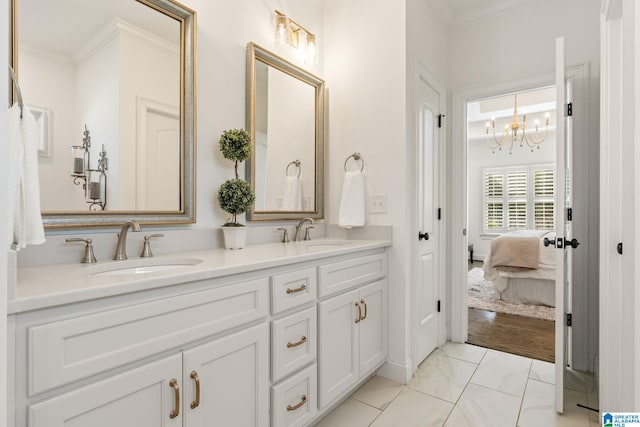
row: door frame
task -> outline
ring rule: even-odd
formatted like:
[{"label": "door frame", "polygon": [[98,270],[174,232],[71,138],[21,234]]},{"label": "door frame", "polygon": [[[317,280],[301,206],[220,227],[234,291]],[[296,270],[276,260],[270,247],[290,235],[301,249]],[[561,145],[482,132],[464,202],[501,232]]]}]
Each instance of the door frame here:
[{"label": "door frame", "polygon": [[[438,298],[441,302],[441,311],[437,317],[438,331],[437,346],[443,346],[447,339],[447,303],[445,279],[446,275],[446,244],[447,216],[445,203],[446,177],[445,167],[446,163],[445,141],[447,128],[446,114],[446,93],[444,87],[424,63],[416,58],[414,77],[414,83],[416,90],[421,80],[426,81],[440,96],[440,112],[445,118],[438,134],[437,143],[438,156],[436,160],[439,164],[438,173],[438,197],[437,204],[442,210],[441,220],[437,220],[434,229],[438,237],[438,242],[436,250],[438,254],[437,266]],[[408,166],[412,168],[410,194],[417,195],[418,167],[417,145],[418,141],[418,116],[419,107],[417,99],[413,99],[412,111],[415,120],[408,131],[408,135],[413,135],[413,144],[408,144]],[[412,372],[416,372],[418,364],[423,360],[418,360],[416,343],[418,314],[416,298],[410,298],[410,342],[411,366]],[[416,296],[419,283],[419,256],[417,234],[411,240],[410,296]],[[418,231],[417,203],[418,197],[411,198],[410,215],[411,234]]]},{"label": "door frame", "polygon": [[[496,83],[490,83],[452,92],[452,197],[450,265],[451,301],[450,340],[454,342],[465,343],[468,337],[468,320],[466,282],[467,278],[467,236],[463,234],[467,223],[467,133],[466,126],[467,116],[466,107],[468,102],[483,98],[530,90],[545,86],[555,85],[555,73],[551,72],[532,77]],[[573,132],[575,141],[588,141],[588,97],[589,63],[584,63],[566,68],[566,78],[573,80],[574,110],[585,112],[580,120],[574,120]],[[579,318],[584,332],[578,334],[575,325],[572,342],[573,354],[572,366],[578,369],[592,371],[592,361],[588,356],[588,288],[576,297],[575,291],[572,300],[574,326]],[[588,206],[588,191],[574,192],[574,211],[580,213],[581,221],[574,222],[574,235],[589,249]],[[582,150],[574,150],[574,182],[581,180],[588,186],[588,147],[585,143]],[[574,253],[573,272],[573,280],[577,283],[587,283],[588,250]]]}]

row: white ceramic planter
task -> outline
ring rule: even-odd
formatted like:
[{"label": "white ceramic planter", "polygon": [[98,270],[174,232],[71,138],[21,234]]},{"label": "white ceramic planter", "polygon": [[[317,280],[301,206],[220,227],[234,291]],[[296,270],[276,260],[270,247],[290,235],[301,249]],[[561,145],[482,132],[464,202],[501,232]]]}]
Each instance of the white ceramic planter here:
[{"label": "white ceramic planter", "polygon": [[222,227],[226,249],[243,249],[246,245],[246,240],[248,227],[244,226],[240,227]]}]

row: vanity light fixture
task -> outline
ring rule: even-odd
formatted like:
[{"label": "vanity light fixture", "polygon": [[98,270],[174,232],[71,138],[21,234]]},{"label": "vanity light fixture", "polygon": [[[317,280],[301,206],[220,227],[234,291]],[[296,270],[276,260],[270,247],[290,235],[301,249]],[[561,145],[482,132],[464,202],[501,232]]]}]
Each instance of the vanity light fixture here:
[{"label": "vanity light fixture", "polygon": [[[308,64],[313,64],[317,62],[316,51],[316,36],[304,27],[278,10],[275,10],[275,36],[277,41],[283,44],[287,44],[298,50],[300,54],[304,57],[304,62]],[[304,33],[304,39],[301,38],[301,32]]]},{"label": "vanity light fixture", "polygon": [[[532,153],[535,146],[537,149],[546,139],[548,134],[550,113],[545,113],[545,132],[543,137],[539,137],[539,120],[534,121],[535,130],[527,129],[526,122],[526,112],[522,118],[522,124],[519,123],[518,118],[517,93],[514,97],[514,108],[513,119],[511,125],[505,125],[501,138],[497,139],[495,127],[496,123],[495,116],[491,121],[486,123],[486,142],[494,154],[497,147],[501,151],[504,144],[509,148],[509,154],[511,154],[514,143],[519,143],[521,148],[525,142],[531,148]],[[490,127],[493,131],[493,139],[491,142],[489,137]]]},{"label": "vanity light fixture", "polygon": [[102,150],[99,154],[100,159],[98,161],[97,168],[90,168],[91,160],[91,139],[89,131],[85,123],[85,129],[83,133],[82,145],[72,146],[73,166],[73,172],[71,176],[75,185],[81,185],[85,193],[86,203],[88,203],[90,211],[104,210],[107,202],[107,179],[106,170],[108,170],[108,160],[104,146],[102,144]]}]

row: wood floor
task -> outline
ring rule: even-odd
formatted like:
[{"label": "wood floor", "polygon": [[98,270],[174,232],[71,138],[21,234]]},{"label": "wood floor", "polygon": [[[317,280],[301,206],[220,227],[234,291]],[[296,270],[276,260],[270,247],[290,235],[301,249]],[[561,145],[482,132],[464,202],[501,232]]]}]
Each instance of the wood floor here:
[{"label": "wood floor", "polygon": [[469,320],[468,343],[476,345],[553,363],[554,359],[554,335],[555,322],[477,309],[468,308]]}]

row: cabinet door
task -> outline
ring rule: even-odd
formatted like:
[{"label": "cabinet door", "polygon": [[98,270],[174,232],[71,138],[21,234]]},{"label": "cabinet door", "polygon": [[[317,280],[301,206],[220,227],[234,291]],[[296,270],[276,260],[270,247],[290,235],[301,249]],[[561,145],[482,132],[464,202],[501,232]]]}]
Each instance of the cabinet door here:
[{"label": "cabinet door", "polygon": [[320,408],[324,408],[333,400],[339,396],[356,382],[359,377],[359,355],[357,329],[358,310],[355,304],[358,300],[359,291],[355,290],[319,303],[319,398]]},{"label": "cabinet door", "polygon": [[[185,427],[196,427],[214,425],[229,427],[267,427],[269,422],[269,330],[267,324],[262,324],[184,352],[184,411]],[[197,397],[197,382],[199,382],[199,403]]]},{"label": "cabinet door", "polygon": [[386,352],[385,315],[386,310],[385,297],[385,281],[382,280],[364,287],[360,291],[360,297],[359,301],[362,307],[362,312],[363,318],[359,324],[360,362],[360,375],[364,376],[377,367],[386,357]]},{"label": "cabinet door", "polygon": [[[114,427],[177,427],[182,425],[182,409],[178,403],[179,413],[172,419],[171,414],[176,408],[178,393],[182,393],[182,356],[178,354],[170,357],[61,395],[29,407],[28,422],[29,427]],[[171,379],[176,380],[175,386],[171,385]]]}]

